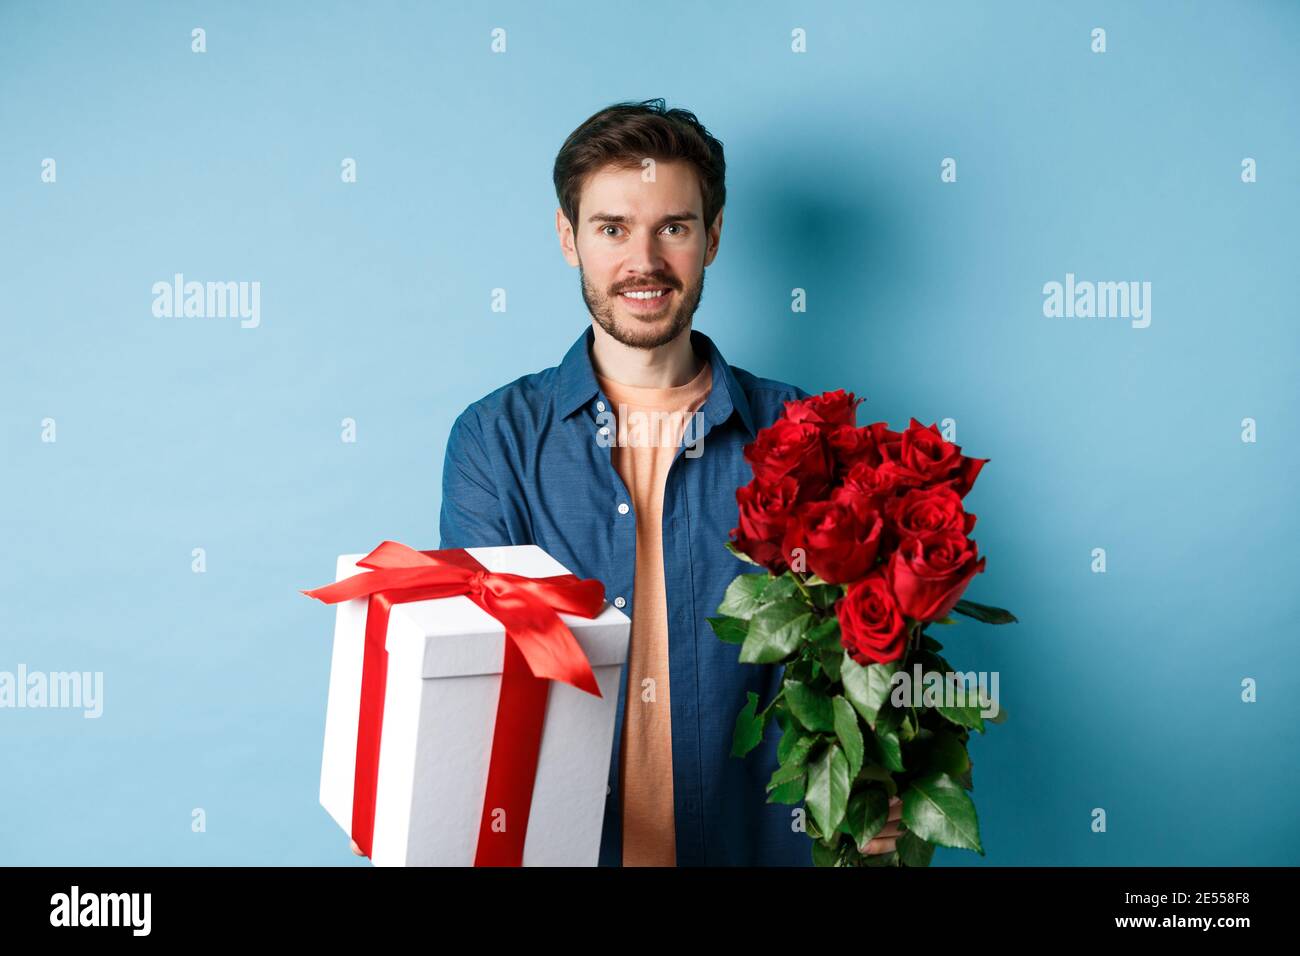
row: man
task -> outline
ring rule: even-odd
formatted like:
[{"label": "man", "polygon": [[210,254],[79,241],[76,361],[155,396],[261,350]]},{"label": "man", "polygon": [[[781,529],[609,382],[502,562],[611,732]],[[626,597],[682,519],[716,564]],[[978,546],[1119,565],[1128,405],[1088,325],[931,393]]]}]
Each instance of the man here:
[{"label": "man", "polygon": [[[703,291],[704,271],[718,253],[725,195],[723,146],[690,113],[653,101],[617,104],[595,114],[568,136],[555,161],[556,225],[563,256],[580,271],[581,292],[592,320],[558,365],[517,379],[468,406],[452,424],[444,466],[440,548],[536,543],[575,574],[603,581],[608,598],[633,619],[628,661],[621,679],[599,863],[603,865],[809,865],[810,839],[793,825],[796,808],[766,801],[765,785],[776,766],[777,729],[743,759],[730,757],[734,719],[752,690],[766,703],[778,690],[782,668],[738,663],[738,646],[718,640],[707,623],[735,575],[755,571],[723,547],[737,519],[736,489],[753,477],[741,449],[781,414],[783,402],[808,396],[802,389],[728,365],[711,338],[690,328]],[[898,827],[893,822],[870,846],[873,852],[892,850]],[[624,439],[631,419],[655,423],[636,442]]]}]

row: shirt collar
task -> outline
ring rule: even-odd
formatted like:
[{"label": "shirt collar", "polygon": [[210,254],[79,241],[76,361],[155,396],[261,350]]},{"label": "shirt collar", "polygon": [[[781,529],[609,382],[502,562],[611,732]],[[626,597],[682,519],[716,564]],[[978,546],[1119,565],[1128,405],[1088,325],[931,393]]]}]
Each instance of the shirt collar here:
[{"label": "shirt collar", "polygon": [[[752,438],[756,436],[749,402],[733,371],[709,336],[692,328],[690,332],[692,345],[697,354],[706,355],[711,365],[713,387],[703,407],[706,423],[711,426],[725,422],[734,412],[738,415]],[[589,352],[594,339],[594,328],[589,325],[568,350],[558,367],[557,410],[562,419],[589,403],[599,390]]]}]

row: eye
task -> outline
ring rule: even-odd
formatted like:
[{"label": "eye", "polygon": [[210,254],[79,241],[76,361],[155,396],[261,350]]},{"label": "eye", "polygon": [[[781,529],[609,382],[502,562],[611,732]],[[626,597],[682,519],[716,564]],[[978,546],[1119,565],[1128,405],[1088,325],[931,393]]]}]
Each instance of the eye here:
[{"label": "eye", "polygon": [[677,223],[672,223],[664,228],[673,228],[678,229],[683,231],[676,234],[680,236],[684,234],[686,229],[685,224]]},{"label": "eye", "polygon": [[607,229],[617,229],[618,227],[614,224],[607,224],[601,227],[601,231],[603,235],[609,235],[604,231]]}]

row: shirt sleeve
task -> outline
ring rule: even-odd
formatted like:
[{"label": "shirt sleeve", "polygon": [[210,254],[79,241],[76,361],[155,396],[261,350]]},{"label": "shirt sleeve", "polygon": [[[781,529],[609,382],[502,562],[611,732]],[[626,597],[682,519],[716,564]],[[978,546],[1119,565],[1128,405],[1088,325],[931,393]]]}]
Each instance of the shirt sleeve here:
[{"label": "shirt sleeve", "polygon": [[442,480],[442,498],[440,516],[440,549],[507,545],[511,542],[476,416],[467,408],[454,422],[447,441]]}]

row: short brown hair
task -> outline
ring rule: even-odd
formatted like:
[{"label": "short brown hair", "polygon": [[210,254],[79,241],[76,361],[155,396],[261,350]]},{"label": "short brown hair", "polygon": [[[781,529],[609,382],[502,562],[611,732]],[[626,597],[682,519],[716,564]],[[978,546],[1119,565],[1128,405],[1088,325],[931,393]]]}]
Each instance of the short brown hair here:
[{"label": "short brown hair", "polygon": [[604,108],[586,120],[568,136],[557,155],[553,176],[558,202],[564,215],[576,229],[580,195],[586,176],[611,164],[624,168],[640,168],[645,157],[658,161],[685,160],[696,167],[703,203],[704,225],[708,229],[725,203],[725,161],[722,143],[710,134],[690,111],[679,108],[666,110],[663,97],[639,102],[620,102]]}]

